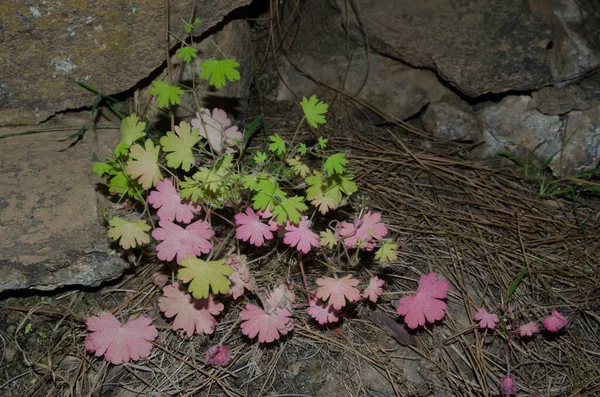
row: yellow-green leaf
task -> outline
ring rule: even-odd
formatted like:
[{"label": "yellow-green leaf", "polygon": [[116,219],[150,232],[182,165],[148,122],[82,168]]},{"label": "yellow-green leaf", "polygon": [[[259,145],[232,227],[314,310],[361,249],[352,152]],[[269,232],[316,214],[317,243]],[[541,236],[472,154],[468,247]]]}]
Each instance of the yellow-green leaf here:
[{"label": "yellow-green leaf", "polygon": [[118,244],[125,249],[134,248],[138,245],[149,243],[150,239],[148,234],[146,232],[150,230],[150,225],[147,224],[145,220],[134,222],[130,222],[118,217],[114,217],[108,221],[111,227],[108,231],[108,236],[114,240],[120,240]]},{"label": "yellow-green leaf", "polygon": [[130,154],[131,158],[126,165],[125,171],[133,178],[139,178],[138,181],[143,189],[147,190],[154,186],[158,181],[162,179],[162,175],[158,163],[158,157],[160,149],[160,146],[154,146],[153,142],[149,139],[147,139],[143,148],[140,144],[136,144],[131,147]]},{"label": "yellow-green leaf", "polygon": [[194,165],[194,158],[192,150],[196,143],[200,141],[199,129],[190,127],[192,126],[188,122],[182,121],[179,126],[175,126],[175,133],[169,131],[166,135],[160,139],[160,143],[164,152],[168,152],[166,158],[168,166],[174,168],[180,167],[185,171],[189,171],[192,165]]},{"label": "yellow-green leaf", "polygon": [[386,241],[375,253],[375,258],[381,262],[391,262],[397,260],[397,251],[398,245],[390,241]]},{"label": "yellow-green leaf", "polygon": [[211,289],[214,294],[225,293],[229,292],[230,282],[228,276],[233,273],[233,269],[230,265],[225,265],[226,260],[210,261],[204,261],[191,255],[181,260],[180,264],[182,268],[178,271],[177,277],[185,282],[190,282],[188,289],[193,296],[198,299],[207,298]]},{"label": "yellow-green leaf", "polygon": [[134,142],[146,135],[145,133],[146,123],[139,120],[137,114],[132,114],[122,120],[121,125],[121,139],[119,143],[116,147],[114,151],[116,156],[121,155],[126,155],[129,148]]}]

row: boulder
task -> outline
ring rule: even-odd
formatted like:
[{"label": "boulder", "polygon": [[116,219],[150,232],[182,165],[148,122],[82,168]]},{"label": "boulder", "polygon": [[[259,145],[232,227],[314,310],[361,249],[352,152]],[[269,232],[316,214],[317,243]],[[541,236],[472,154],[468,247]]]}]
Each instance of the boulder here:
[{"label": "boulder", "polygon": [[433,136],[437,138],[456,141],[469,141],[474,142],[481,139],[482,132],[479,120],[470,106],[457,98],[454,100],[443,100],[429,104],[421,117],[424,129]]},{"label": "boulder", "polygon": [[[103,129],[96,132],[88,131],[80,142],[69,148],[70,141],[61,141],[75,131],[69,130],[31,134],[0,139],[0,150],[3,154],[0,163],[0,185],[2,189],[0,206],[0,291],[31,288],[48,290],[70,285],[85,286],[95,286],[106,280],[118,277],[129,265],[106,236],[106,229],[98,202],[96,188],[101,179],[92,173],[93,156],[103,160],[120,139],[119,129],[109,130]],[[77,124],[83,120],[69,120]]]},{"label": "boulder", "polygon": [[[341,14],[340,19],[355,40],[364,43],[366,34],[369,46],[382,54],[398,59],[415,67],[422,67],[434,70],[441,78],[470,97],[475,97],[488,93],[531,90],[552,83],[551,68],[547,61],[547,48],[553,37],[549,26],[534,16],[523,4],[522,0],[508,0],[504,1],[488,0],[462,1],[432,0],[425,2],[417,0],[407,0],[400,4],[394,0],[357,0],[350,2],[334,0]],[[356,7],[345,6],[354,3]]]},{"label": "boulder", "polygon": [[[118,0],[109,0],[101,2],[84,2],[73,0],[26,2],[18,0],[4,0],[0,6],[0,125],[21,125],[41,122],[57,112],[92,105],[95,95],[80,87],[76,82],[83,82],[108,95],[129,90],[163,64],[165,59],[165,13],[163,0],[151,0],[126,4]],[[183,0],[170,2],[170,30],[180,37],[185,37],[183,20],[190,21],[194,11],[202,23],[193,31],[199,35],[215,25],[234,9],[250,3],[250,0]],[[176,45],[179,41],[171,36],[169,45]]]}]

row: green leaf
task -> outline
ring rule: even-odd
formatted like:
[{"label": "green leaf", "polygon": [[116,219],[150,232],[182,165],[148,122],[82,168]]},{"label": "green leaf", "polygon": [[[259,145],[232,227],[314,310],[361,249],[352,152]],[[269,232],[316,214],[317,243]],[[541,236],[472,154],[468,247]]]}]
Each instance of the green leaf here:
[{"label": "green leaf", "polygon": [[316,124],[325,124],[326,121],[323,115],[327,113],[328,105],[322,102],[317,99],[316,95],[312,95],[308,100],[304,96],[301,102],[301,105],[307,121],[312,127],[316,128],[319,126]]},{"label": "green leaf", "polygon": [[113,165],[106,163],[98,162],[94,162],[93,166],[92,171],[96,173],[101,177],[105,174],[107,174],[112,170],[114,169]]},{"label": "green leaf", "polygon": [[255,184],[252,190],[259,192],[252,198],[253,202],[253,206],[255,210],[265,210],[268,206],[272,209],[280,204],[282,200],[286,198],[286,194],[280,189],[278,184],[274,178],[269,178],[261,174],[257,179]]},{"label": "green leaf", "polygon": [[346,153],[336,153],[328,158],[324,164],[323,169],[330,175],[335,173],[340,174],[344,174],[345,170],[344,166],[349,162],[345,157]]},{"label": "green leaf", "polygon": [[132,179],[125,171],[119,170],[113,170],[110,175],[115,175],[108,181],[108,187],[111,194],[117,194],[121,196],[127,194],[127,196],[143,202],[144,200],[143,198],[144,190],[140,184]]},{"label": "green leaf", "polygon": [[266,153],[258,151],[253,158],[254,162],[258,164],[264,163],[267,159],[267,157]]},{"label": "green leaf", "polygon": [[185,31],[189,34],[191,34],[193,32],[194,26],[193,24],[186,24],[185,27]]},{"label": "green leaf", "polygon": [[200,199],[205,198],[204,191],[202,188],[203,186],[201,182],[197,180],[191,178],[186,175],[184,181],[180,181],[180,194],[181,198],[190,200],[197,203]]},{"label": "green leaf", "polygon": [[284,155],[286,151],[285,142],[278,134],[273,135],[269,136],[269,140],[272,142],[268,147],[269,150],[279,156],[280,156]]},{"label": "green leaf", "polygon": [[119,240],[119,245],[125,249],[134,248],[138,245],[149,243],[150,237],[146,232],[150,230],[151,227],[143,220],[135,222],[130,222],[118,217],[114,217],[108,221],[111,227],[108,231],[108,236],[114,240]]},{"label": "green leaf", "polygon": [[298,224],[302,215],[301,212],[305,211],[309,208],[304,204],[304,197],[300,196],[294,196],[294,197],[283,199],[280,204],[275,206],[276,207],[271,207],[273,215],[277,217],[277,224],[283,224],[289,220],[291,223]]},{"label": "green leaf", "polygon": [[168,166],[174,168],[180,167],[185,171],[189,171],[195,162],[192,149],[201,139],[198,128],[191,128],[189,123],[182,121],[179,126],[175,126],[175,133],[169,131],[166,135],[160,139],[160,143],[164,152],[168,152],[166,158]]},{"label": "green leaf", "polygon": [[208,298],[211,289],[214,294],[224,294],[229,291],[230,281],[227,276],[233,274],[233,269],[230,265],[225,265],[226,259],[215,261],[204,261],[191,255],[181,260],[181,267],[176,276],[184,282],[190,282],[188,289],[195,299],[199,299]]},{"label": "green leaf", "polygon": [[139,120],[137,114],[133,114],[122,120],[121,125],[121,139],[119,143],[116,147],[114,151],[115,156],[123,155],[127,155],[128,150],[131,145],[136,141],[146,135],[145,131],[146,123]]},{"label": "green leaf", "polygon": [[398,247],[398,245],[390,241],[386,241],[377,251],[375,254],[376,259],[383,263],[396,261],[397,255],[396,251]]},{"label": "green leaf", "polygon": [[343,195],[349,196],[357,190],[356,184],[352,180],[352,178],[341,174],[333,174],[326,178],[320,173],[315,171],[312,175],[306,178],[305,180],[309,187],[306,191],[307,197],[311,204],[319,209],[323,215],[330,210],[335,209],[342,203]]},{"label": "green leaf", "polygon": [[522,280],[528,272],[528,268],[524,267],[519,273],[516,277],[511,283],[507,291],[505,296],[504,303],[507,303],[519,285]]},{"label": "green leaf", "polygon": [[161,80],[155,80],[152,82],[153,88],[149,91],[153,96],[157,96],[157,102],[159,107],[168,107],[170,104],[175,105],[180,103],[180,97],[184,92],[178,87],[169,85]]},{"label": "green leaf", "polygon": [[301,155],[306,155],[307,149],[306,145],[303,143],[302,142],[299,146],[298,151]]},{"label": "green leaf", "polygon": [[318,139],[318,143],[321,149],[326,149],[326,145],[328,141],[328,139],[326,139],[320,136]]},{"label": "green leaf", "polygon": [[203,69],[200,73],[200,77],[209,81],[209,83],[217,88],[220,88],[226,84],[226,76],[231,82],[240,80],[240,72],[236,69],[240,66],[239,63],[232,59],[226,59],[222,60],[207,60],[202,62],[199,66]]},{"label": "green leaf", "polygon": [[176,52],[176,57],[184,60],[184,62],[191,62],[192,59],[196,58],[196,49],[192,47],[188,46],[186,46],[179,48]]}]

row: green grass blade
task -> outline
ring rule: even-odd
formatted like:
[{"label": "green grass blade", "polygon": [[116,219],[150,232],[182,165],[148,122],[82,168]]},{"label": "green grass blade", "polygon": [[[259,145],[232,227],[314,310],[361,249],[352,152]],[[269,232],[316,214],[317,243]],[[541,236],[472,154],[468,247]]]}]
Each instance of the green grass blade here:
[{"label": "green grass blade", "polygon": [[511,283],[507,291],[505,296],[504,303],[507,303],[521,282],[522,280],[528,272],[528,268],[524,267],[519,273],[516,277]]}]

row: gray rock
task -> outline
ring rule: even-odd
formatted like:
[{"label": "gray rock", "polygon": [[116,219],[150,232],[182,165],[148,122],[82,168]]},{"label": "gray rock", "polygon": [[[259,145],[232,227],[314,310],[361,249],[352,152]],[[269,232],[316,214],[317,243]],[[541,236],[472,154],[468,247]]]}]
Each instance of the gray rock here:
[{"label": "gray rock", "polygon": [[562,86],[579,79],[598,67],[600,63],[600,15],[597,1],[561,0],[527,0],[528,5],[533,14],[553,28],[553,46],[549,51],[550,64],[555,84]]},{"label": "gray rock", "polygon": [[33,288],[46,290],[68,285],[97,285],[103,281],[117,277],[129,266],[111,247],[98,203],[96,188],[100,180],[91,170],[94,155],[103,160],[120,138],[119,130],[100,130],[95,134],[89,130],[80,143],[68,149],[69,142],[59,142],[74,131],[49,132],[1,139],[0,182],[2,193],[0,200],[0,291]]},{"label": "gray rock", "polygon": [[438,138],[456,141],[477,141],[481,139],[482,133],[480,124],[473,110],[465,103],[461,104],[454,101],[450,102],[442,101],[430,103],[422,116],[423,128],[429,133]]},{"label": "gray rock", "polygon": [[[546,48],[552,39],[552,34],[548,26],[532,15],[523,5],[521,0],[498,1],[494,0],[459,1],[433,0],[425,2],[417,0],[404,1],[400,6],[396,0],[356,0],[357,8],[371,47],[377,51],[417,67],[425,67],[435,70],[441,78],[471,97],[475,97],[490,92],[497,93],[513,90],[531,90],[552,82],[550,66],[546,59]],[[364,42],[363,34],[352,10],[344,0],[334,0],[341,12],[341,22],[346,23],[346,10],[348,10],[349,30],[355,41]]]},{"label": "gray rock", "polygon": [[562,176],[572,175],[577,172],[596,168],[600,159],[600,104],[593,108],[583,111],[573,111],[569,113],[565,124],[567,131],[563,134],[564,140],[563,147],[559,155],[556,156],[551,163],[551,167],[556,174]]},{"label": "gray rock", "polygon": [[532,93],[532,99],[531,106],[546,114],[557,115],[565,114],[573,110],[588,110],[600,104],[600,82],[597,76],[593,76],[578,83],[563,87],[545,87]]},{"label": "gray rock", "polygon": [[488,158],[495,156],[503,150],[516,155],[521,155],[534,149],[538,144],[545,142],[536,150],[535,155],[540,159],[546,159],[560,149],[563,137],[562,121],[558,116],[546,115],[531,107],[531,96],[508,96],[498,103],[486,103],[477,111],[483,128],[485,144],[478,147],[473,153],[478,157]]},{"label": "gray rock", "polygon": [[[149,0],[127,7],[122,1],[84,2],[72,0],[53,0],[29,3],[18,0],[3,0],[0,15],[0,125],[13,125],[37,123],[62,110],[91,105],[95,96],[77,85],[77,80],[86,83],[106,94],[113,94],[130,89],[165,62],[164,0]],[[194,7],[202,23],[194,32],[199,34],[214,26],[235,8],[248,4],[251,0],[184,0],[170,2],[170,30],[179,36],[185,37],[182,20],[188,20]]]}]

